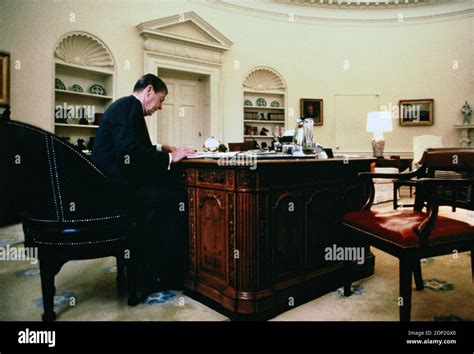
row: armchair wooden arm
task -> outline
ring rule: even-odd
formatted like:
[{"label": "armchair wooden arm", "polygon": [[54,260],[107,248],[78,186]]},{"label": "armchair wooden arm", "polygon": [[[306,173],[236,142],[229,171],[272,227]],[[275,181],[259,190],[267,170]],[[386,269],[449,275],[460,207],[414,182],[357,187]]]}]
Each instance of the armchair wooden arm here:
[{"label": "armchair wooden arm", "polygon": [[375,192],[373,180],[375,178],[393,179],[400,180],[409,180],[420,175],[421,171],[420,169],[416,169],[418,170],[408,172],[400,173],[383,173],[363,172],[359,173],[358,176],[367,180],[368,189],[369,193],[368,198],[365,204],[361,210],[370,210],[374,202]]},{"label": "armchair wooden arm", "polygon": [[446,200],[440,200],[437,192],[437,188],[442,186],[445,187],[453,187],[453,202],[457,199],[458,192],[460,187],[474,185],[474,179],[455,179],[433,178],[423,178],[416,181],[417,190],[421,193],[423,193],[423,198],[428,202],[426,203],[428,216],[418,227],[416,231],[420,239],[420,244],[422,248],[428,245],[429,237],[436,222],[440,205],[448,204]]}]

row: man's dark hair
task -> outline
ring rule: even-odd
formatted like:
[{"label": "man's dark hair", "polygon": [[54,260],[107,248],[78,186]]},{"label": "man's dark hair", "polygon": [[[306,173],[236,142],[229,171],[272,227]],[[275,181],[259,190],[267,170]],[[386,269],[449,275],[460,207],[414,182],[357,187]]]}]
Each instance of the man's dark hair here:
[{"label": "man's dark hair", "polygon": [[166,85],[160,78],[153,74],[146,74],[139,78],[135,85],[133,89],[133,92],[137,92],[141,91],[147,87],[148,85],[152,85],[153,88],[155,92],[163,92],[168,95],[168,90]]}]

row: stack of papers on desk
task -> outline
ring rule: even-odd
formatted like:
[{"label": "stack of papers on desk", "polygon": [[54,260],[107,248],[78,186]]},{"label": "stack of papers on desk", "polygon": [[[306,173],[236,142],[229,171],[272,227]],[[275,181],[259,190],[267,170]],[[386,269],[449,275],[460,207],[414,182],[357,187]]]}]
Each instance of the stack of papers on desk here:
[{"label": "stack of papers on desk", "polygon": [[352,158],[357,158],[361,157],[360,155],[356,154],[334,154],[334,157],[337,158],[349,158],[354,157]]},{"label": "stack of papers on desk", "polygon": [[188,159],[192,159],[209,158],[231,158],[240,152],[197,152],[194,156],[190,157],[188,157]]}]

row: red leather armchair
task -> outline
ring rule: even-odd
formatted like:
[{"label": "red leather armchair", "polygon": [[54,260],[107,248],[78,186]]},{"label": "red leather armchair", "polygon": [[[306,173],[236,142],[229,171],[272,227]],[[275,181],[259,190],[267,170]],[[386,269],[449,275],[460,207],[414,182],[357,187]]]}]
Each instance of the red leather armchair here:
[{"label": "red leather armchair", "polygon": [[[474,251],[474,225],[438,215],[439,205],[447,205],[474,210],[474,149],[462,148],[438,148],[425,150],[419,169],[410,173],[388,174],[360,173],[360,178],[367,178],[372,191],[366,204],[361,211],[346,213],[343,223],[346,240],[349,244],[370,245],[399,258],[399,282],[401,303],[400,310],[400,321],[409,321],[411,312],[412,274],[414,274],[416,289],[423,290],[423,284],[420,259],[457,252]],[[417,193],[413,210],[395,210],[383,212],[372,211],[373,191],[372,178],[388,178],[404,180],[420,174],[421,170],[426,177],[416,180]],[[344,294],[350,297],[351,287],[350,281],[345,281]],[[348,262],[344,263],[348,274],[358,265]],[[474,261],[471,257],[473,278],[474,283]]]}]

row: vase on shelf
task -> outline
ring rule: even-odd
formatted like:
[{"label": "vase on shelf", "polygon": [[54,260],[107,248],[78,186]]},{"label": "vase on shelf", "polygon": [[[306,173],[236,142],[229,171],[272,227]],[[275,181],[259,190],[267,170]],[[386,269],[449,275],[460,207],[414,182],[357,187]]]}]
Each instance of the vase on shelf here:
[{"label": "vase on shelf", "polygon": [[468,125],[471,124],[471,116],[472,110],[470,106],[466,101],[462,109],[463,117],[463,123],[464,125]]}]

